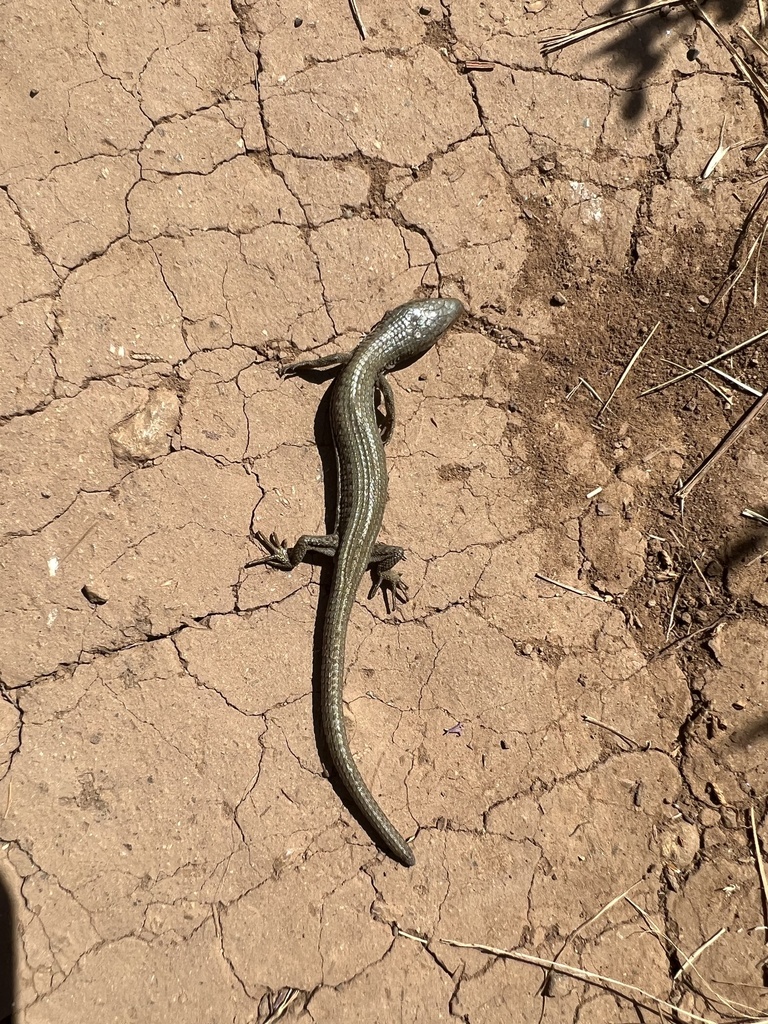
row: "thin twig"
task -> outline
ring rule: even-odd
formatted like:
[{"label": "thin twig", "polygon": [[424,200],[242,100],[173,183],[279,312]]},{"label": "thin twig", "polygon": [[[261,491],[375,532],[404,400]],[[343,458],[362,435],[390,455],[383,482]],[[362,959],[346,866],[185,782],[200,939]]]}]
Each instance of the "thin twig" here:
[{"label": "thin twig", "polygon": [[59,566],[63,564],[66,559],[77,549],[94,529],[99,525],[99,521],[95,520],[85,531],[80,537],[66,552],[60,559]]},{"label": "thin twig", "polygon": [[[622,733],[619,730],[588,715],[582,713],[581,717],[584,722],[597,726],[606,730],[615,735],[627,743],[630,748],[642,749],[641,745],[636,741]],[[623,897],[617,897],[618,900]],[[647,744],[646,749],[648,748],[649,744]]]},{"label": "thin twig", "polygon": [[367,36],[360,12],[358,8],[356,0],[349,0],[349,5],[356,25],[360,34],[362,40],[365,41]]},{"label": "thin twig", "polygon": [[664,654],[698,638],[702,635],[715,629],[730,617],[729,613],[724,613],[712,622],[690,633],[676,639],[672,642],[666,645],[650,657],[649,663],[657,659]]},{"label": "thin twig", "polygon": [[765,549],[752,558],[750,561],[745,564],[744,568],[747,569],[751,567],[754,564],[767,556],[768,556],[768,549]]},{"label": "thin twig", "polygon": [[609,603],[609,597],[605,596],[596,595],[557,581],[537,572],[534,575],[536,578],[572,593],[581,596],[603,603]]},{"label": "thin twig", "polygon": [[[698,560],[694,558],[692,561],[693,566],[704,584],[710,596],[714,595],[713,589],[704,575],[698,564]],[[698,557],[703,557],[705,551],[702,551]]]},{"label": "thin twig", "polygon": [[405,931],[397,926],[397,935],[419,943],[428,946],[429,940],[423,937]]},{"label": "thin twig", "polygon": [[623,384],[635,363],[638,359],[660,325],[660,321],[657,321],[647,337],[636,350],[630,359],[609,396],[604,403],[597,415],[596,420],[600,421],[621,385]]},{"label": "thin twig", "polygon": [[768,328],[758,334],[750,338],[698,365],[641,393],[640,397],[644,397],[660,391],[689,377],[733,355],[765,337],[768,336]]},{"label": "thin twig", "polygon": [[768,388],[763,395],[752,404],[744,413],[716,446],[689,477],[682,486],[678,488],[674,495],[680,502],[684,501],[693,489],[703,477],[722,456],[729,450],[742,434],[768,403]]}]

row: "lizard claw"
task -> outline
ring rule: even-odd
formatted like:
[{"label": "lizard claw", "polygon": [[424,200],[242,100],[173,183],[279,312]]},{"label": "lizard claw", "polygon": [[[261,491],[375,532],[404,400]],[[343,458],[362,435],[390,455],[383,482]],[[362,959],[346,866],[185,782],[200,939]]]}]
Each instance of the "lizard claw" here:
[{"label": "lizard claw", "polygon": [[273,531],[268,538],[260,531],[255,534],[255,540],[269,553],[264,557],[247,563],[245,568],[266,564],[270,567],[287,571],[293,568],[288,552],[286,539],[281,542]]}]

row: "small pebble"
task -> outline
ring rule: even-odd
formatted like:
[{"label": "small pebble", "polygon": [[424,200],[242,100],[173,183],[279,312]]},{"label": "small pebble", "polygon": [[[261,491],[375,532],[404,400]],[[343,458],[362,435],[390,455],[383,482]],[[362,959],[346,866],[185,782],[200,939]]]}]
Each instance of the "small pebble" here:
[{"label": "small pebble", "polygon": [[533,654],[534,648],[530,643],[526,643],[521,648],[523,655],[527,656],[531,656]]},{"label": "small pebble", "polygon": [[720,815],[722,824],[725,828],[734,829],[739,826],[737,815],[734,809],[728,806],[724,806],[720,808]]},{"label": "small pebble", "polygon": [[562,292],[555,292],[552,296],[550,301],[551,305],[561,307],[567,305],[567,299]]},{"label": "small pebble", "polygon": [[702,306],[707,306],[710,304],[710,300],[706,295],[701,294],[696,297],[698,301]]},{"label": "small pebble", "polygon": [[605,502],[599,502],[596,506],[597,515],[602,516],[613,516],[613,509],[609,503]]},{"label": "small pebble", "polygon": [[544,173],[550,173],[555,169],[555,165],[554,161],[547,159],[542,159],[539,163],[540,170]]}]

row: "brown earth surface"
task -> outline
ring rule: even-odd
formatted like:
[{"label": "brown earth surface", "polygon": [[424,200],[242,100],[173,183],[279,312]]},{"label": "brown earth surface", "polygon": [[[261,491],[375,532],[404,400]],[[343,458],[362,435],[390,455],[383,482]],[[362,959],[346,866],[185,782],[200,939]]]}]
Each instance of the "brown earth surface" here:
[{"label": "brown earth surface", "polygon": [[[418,1022],[606,1024],[657,1019],[628,984],[683,1008],[682,1021],[768,1013],[766,926],[754,837],[768,844],[768,529],[741,511],[768,512],[768,420],[758,420],[680,507],[670,496],[753,400],[726,381],[695,378],[643,399],[647,387],[764,329],[766,304],[748,269],[725,303],[707,304],[728,272],[739,230],[762,185],[758,148],[731,150],[706,179],[701,173],[719,145],[763,138],[761,110],[710,30],[680,10],[602,34],[543,59],[540,42],[602,12],[567,0],[360,1],[368,38],[362,42],[346,0],[51,0],[7,0],[0,30],[0,473],[0,1018],[25,1024],[262,1022]],[[290,575],[244,565],[258,556],[253,531],[324,532],[332,467],[320,385],[276,376],[279,359],[349,347],[393,304],[437,292],[464,299],[469,315],[424,359],[392,377],[399,419],[388,453],[391,479],[384,538],[405,547],[412,601],[394,617],[362,595],[351,620],[346,696],[351,746],[378,799],[413,844],[418,864],[408,871],[379,852],[327,775],[315,732],[312,681],[327,572],[305,564]],[[445,940],[514,950],[614,979],[604,987]],[[768,381],[765,341],[744,350],[724,367],[759,393]],[[706,7],[727,38],[759,23],[757,10],[724,0]],[[604,416],[581,377],[606,399],[636,348],[659,325]],[[464,73],[463,61],[480,59],[494,70]]]}]

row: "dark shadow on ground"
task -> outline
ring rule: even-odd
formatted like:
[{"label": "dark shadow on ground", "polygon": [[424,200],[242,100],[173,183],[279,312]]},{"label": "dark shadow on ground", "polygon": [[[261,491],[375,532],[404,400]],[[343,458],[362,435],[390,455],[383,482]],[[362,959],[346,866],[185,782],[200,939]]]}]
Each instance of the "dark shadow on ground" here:
[{"label": "dark shadow on ground", "polygon": [[[694,15],[682,7],[672,7],[668,14],[657,12],[618,28],[607,28],[596,37],[602,44],[598,52],[601,56],[612,55],[618,65],[631,70],[633,81],[623,96],[623,112],[626,120],[634,120],[642,116],[646,103],[644,86],[661,65],[671,41],[693,36],[696,20]],[[747,5],[747,0],[702,0],[701,7],[727,37],[730,33],[730,26],[741,16]],[[608,5],[595,14],[595,20],[601,20],[637,8],[637,3],[630,0],[620,0],[620,2]],[[695,72],[698,67],[695,53],[691,52],[691,73]]]},{"label": "dark shadow on ground", "polygon": [[0,1024],[16,1024],[18,1018],[15,1012],[16,991],[15,987],[16,975],[16,966],[14,936],[15,930],[11,897],[0,874]]}]

